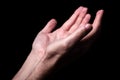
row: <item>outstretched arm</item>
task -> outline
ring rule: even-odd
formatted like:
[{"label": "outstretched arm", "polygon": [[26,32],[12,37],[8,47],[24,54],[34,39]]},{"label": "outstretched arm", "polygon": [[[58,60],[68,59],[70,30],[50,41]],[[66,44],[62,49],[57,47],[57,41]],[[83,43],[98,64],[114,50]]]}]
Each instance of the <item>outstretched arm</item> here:
[{"label": "outstretched arm", "polygon": [[54,31],[52,31],[56,25],[57,21],[54,19],[50,20],[47,24],[38,34],[35,39],[33,43],[31,52],[30,53],[25,62],[21,68],[18,72],[13,78],[13,80],[41,80],[44,76],[47,72],[48,73],[55,64],[60,58],[61,57],[68,52],[69,49],[78,42],[83,40],[83,42],[86,38],[88,41],[90,37],[91,37],[97,32],[98,26],[97,24],[100,24],[101,19],[103,11],[101,10],[98,11],[94,22],[93,24],[89,24],[89,22],[91,15],[89,14],[87,14],[87,8],[82,6],[78,8],[73,14],[61,27]]}]

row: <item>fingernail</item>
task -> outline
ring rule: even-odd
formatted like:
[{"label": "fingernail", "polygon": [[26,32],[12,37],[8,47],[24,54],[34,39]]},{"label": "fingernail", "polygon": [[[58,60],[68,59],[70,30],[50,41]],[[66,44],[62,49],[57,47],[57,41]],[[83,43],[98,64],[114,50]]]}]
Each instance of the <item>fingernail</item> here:
[{"label": "fingernail", "polygon": [[88,30],[91,30],[92,28],[91,24],[86,24],[85,28]]}]

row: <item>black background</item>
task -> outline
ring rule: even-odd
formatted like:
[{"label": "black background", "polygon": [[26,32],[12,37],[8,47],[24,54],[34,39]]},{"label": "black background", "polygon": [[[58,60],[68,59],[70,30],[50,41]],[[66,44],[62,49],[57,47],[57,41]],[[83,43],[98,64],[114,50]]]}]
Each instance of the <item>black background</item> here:
[{"label": "black background", "polygon": [[31,49],[31,46],[34,39],[37,34],[45,25],[51,18],[55,18],[58,22],[58,24],[56,28],[60,27],[72,14],[76,8],[77,9],[80,6],[85,6],[89,8],[88,11],[92,16],[91,22],[93,21],[96,11],[100,9],[104,9],[105,12],[103,17],[101,34],[99,40],[95,43],[91,49],[91,51],[82,57],[77,61],[73,63],[70,64],[57,72],[54,72],[52,76],[51,74],[49,80],[68,80],[70,79],[75,80],[79,80],[83,78],[96,79],[100,79],[107,78],[105,79],[111,78],[115,78],[119,75],[115,73],[118,72],[118,63],[119,65],[118,56],[119,52],[117,51],[119,47],[118,42],[118,37],[119,19],[117,13],[118,15],[118,8],[114,1],[112,0],[41,0],[37,2],[33,1],[24,2],[26,1],[16,1],[18,2],[13,1],[7,2],[3,2],[1,9],[1,24],[1,30],[2,34],[1,39],[1,44],[2,50],[1,48],[0,72],[1,80],[11,80],[13,76],[14,76],[21,66],[25,60]]}]

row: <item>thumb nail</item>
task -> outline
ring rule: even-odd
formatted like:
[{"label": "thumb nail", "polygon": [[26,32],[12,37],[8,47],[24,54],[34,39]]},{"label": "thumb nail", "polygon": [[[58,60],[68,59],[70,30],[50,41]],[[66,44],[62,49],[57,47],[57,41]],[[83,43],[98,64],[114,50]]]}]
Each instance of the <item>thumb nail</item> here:
[{"label": "thumb nail", "polygon": [[92,29],[92,25],[90,24],[86,24],[85,27],[87,30],[91,30]]}]

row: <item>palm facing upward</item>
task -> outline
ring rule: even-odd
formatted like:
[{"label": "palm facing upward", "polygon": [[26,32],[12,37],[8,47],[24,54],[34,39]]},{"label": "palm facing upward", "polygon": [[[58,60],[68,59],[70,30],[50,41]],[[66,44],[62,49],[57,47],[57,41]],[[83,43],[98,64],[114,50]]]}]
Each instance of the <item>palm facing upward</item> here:
[{"label": "palm facing upward", "polygon": [[[103,13],[103,10],[99,10],[96,14],[95,20],[94,20],[93,24],[89,24],[89,23],[91,16],[91,15],[87,13],[87,8],[82,6],[78,8],[74,13],[61,27],[54,31],[53,30],[57,23],[55,19],[50,20],[44,28],[39,32],[34,41],[32,47],[32,49],[29,55],[24,63],[22,67],[19,71],[15,76],[13,79],[14,80],[35,80],[42,79],[45,74],[53,67],[57,60],[61,60],[58,58],[61,58],[62,55],[67,53],[70,54],[72,53],[75,57],[76,55],[76,53],[82,54],[86,52],[90,47],[90,46],[94,40],[94,36],[95,38],[99,29],[100,31],[100,26]],[[75,47],[70,51],[72,52],[66,52],[72,47],[77,44],[77,47]],[[68,62],[70,60],[69,58]],[[69,57],[68,55],[67,57]]]},{"label": "palm facing upward", "polygon": [[[69,19],[58,29],[52,32],[52,31],[56,25],[56,23],[57,23],[55,19],[50,20],[43,30],[40,31],[37,36],[33,44],[33,49],[38,49],[36,50],[44,53],[47,51],[50,53],[55,53],[53,54],[48,54],[45,56],[53,56],[53,55],[57,56],[60,55],[58,56],[62,55],[58,53],[64,53],[79,40],[81,40],[78,42],[82,45],[78,45],[79,47],[79,52],[83,52],[86,51],[90,44],[92,43],[91,40],[96,35],[98,30],[99,30],[100,26],[101,19],[103,14],[103,10],[99,10],[96,14],[95,20],[94,21],[92,25],[88,24],[90,19],[91,15],[87,13],[87,8],[83,7],[79,7]],[[91,31],[91,28],[87,30],[85,26],[92,26],[93,29]],[[78,48],[74,49],[76,50],[73,50],[74,54],[76,52]],[[42,56],[42,54],[39,55]],[[82,49],[85,48],[87,49]],[[89,34],[86,34],[87,33]],[[86,46],[88,47],[85,47]]]}]

